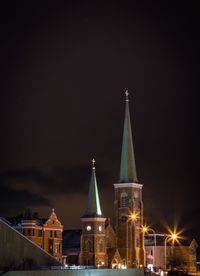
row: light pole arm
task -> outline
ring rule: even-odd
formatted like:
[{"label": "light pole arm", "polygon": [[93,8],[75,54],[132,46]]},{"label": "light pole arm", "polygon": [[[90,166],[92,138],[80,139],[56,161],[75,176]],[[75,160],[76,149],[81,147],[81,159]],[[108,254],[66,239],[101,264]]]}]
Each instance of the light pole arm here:
[{"label": "light pole arm", "polygon": [[164,261],[165,271],[167,268],[167,253],[166,250],[167,252],[166,247],[167,240],[171,237],[167,236],[165,239],[164,244]]}]

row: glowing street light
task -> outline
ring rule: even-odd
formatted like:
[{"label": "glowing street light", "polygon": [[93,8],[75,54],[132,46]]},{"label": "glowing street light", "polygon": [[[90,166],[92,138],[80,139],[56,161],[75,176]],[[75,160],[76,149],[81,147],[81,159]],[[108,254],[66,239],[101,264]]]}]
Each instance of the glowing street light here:
[{"label": "glowing street light", "polygon": [[177,234],[174,232],[169,235],[166,235],[166,237],[164,243],[164,256],[165,268],[166,271],[167,267],[167,260],[166,245],[168,240],[171,240],[173,245],[174,245],[174,242],[178,240],[179,237],[178,234]]},{"label": "glowing street light", "polygon": [[174,242],[177,238],[177,234],[173,233],[171,236],[171,237]]},{"label": "glowing street light", "polygon": [[156,262],[155,261],[156,252],[155,254],[156,250],[156,234],[154,230],[148,226],[144,225],[143,227],[142,225],[142,231],[145,235],[146,234],[150,232],[152,232],[154,237],[154,241],[155,253],[153,249],[153,263],[154,267]]}]

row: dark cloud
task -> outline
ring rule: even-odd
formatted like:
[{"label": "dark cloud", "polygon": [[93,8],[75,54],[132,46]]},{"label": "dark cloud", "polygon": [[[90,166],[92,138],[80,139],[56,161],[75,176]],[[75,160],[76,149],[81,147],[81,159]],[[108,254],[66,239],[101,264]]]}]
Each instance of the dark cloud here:
[{"label": "dark cloud", "polygon": [[[10,170],[0,174],[0,185],[4,191],[6,186],[8,189],[12,189],[18,191],[36,192],[40,193],[41,192],[47,195],[54,194],[77,194],[81,193],[83,194],[87,194],[89,187],[90,177],[91,171],[90,167],[86,166],[72,166],[70,167],[57,167],[45,169],[39,168],[29,168]],[[108,175],[103,171],[99,168],[98,175],[99,173],[104,180],[108,179]],[[105,182],[102,185],[103,188],[105,186]]]},{"label": "dark cloud", "polygon": [[34,193],[30,191],[27,189],[22,189],[18,190],[15,188],[9,187],[4,180],[2,182],[2,175],[0,178],[0,186],[1,190],[0,197],[0,214],[1,216],[16,215],[16,213],[20,213],[29,206],[39,206],[43,205],[45,206],[49,206],[50,204],[49,200],[44,196],[38,193]]}]

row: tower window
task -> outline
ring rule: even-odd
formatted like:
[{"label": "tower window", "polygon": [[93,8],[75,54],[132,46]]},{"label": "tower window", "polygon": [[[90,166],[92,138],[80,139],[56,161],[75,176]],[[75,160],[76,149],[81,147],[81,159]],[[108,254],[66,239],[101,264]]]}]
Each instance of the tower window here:
[{"label": "tower window", "polygon": [[128,207],[128,197],[126,192],[122,192],[121,196],[120,197],[120,207]]},{"label": "tower window", "polygon": [[92,252],[92,242],[89,240],[87,240],[86,243],[86,251],[91,252]]},{"label": "tower window", "polygon": [[127,216],[121,216],[121,222],[126,222],[127,220]]},{"label": "tower window", "polygon": [[103,242],[101,240],[99,243],[99,252],[103,252]]}]

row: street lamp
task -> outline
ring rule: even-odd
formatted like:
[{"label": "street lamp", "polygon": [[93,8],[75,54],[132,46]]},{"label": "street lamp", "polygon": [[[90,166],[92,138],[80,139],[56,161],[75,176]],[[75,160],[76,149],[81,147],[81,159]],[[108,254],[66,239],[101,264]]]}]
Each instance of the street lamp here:
[{"label": "street lamp", "polygon": [[156,253],[156,235],[155,231],[151,228],[145,225],[145,226],[142,227],[142,231],[145,235],[146,232],[146,234],[150,232],[152,232],[154,237],[154,244],[155,250],[153,250],[153,264],[155,267],[156,260],[155,262],[156,257],[155,259]]},{"label": "street lamp", "polygon": [[177,240],[178,236],[175,232],[170,235],[166,235],[166,237],[164,243],[164,257],[165,271],[167,268],[167,258],[166,245],[168,240],[171,240],[173,245],[175,244],[173,243]]},{"label": "street lamp", "polygon": [[131,222],[131,226],[132,226],[132,222],[134,222],[139,218],[138,214],[134,211],[135,212],[130,213],[130,215],[128,215],[126,223],[127,224],[126,227],[126,232],[127,230],[126,235],[126,240],[127,256],[127,267],[128,265],[128,261],[129,249],[128,245],[129,245],[129,222]]}]

